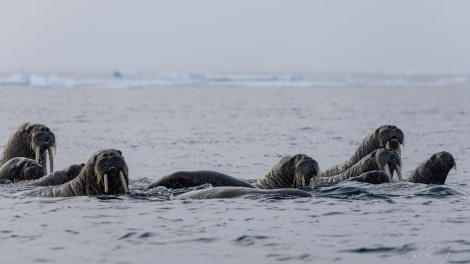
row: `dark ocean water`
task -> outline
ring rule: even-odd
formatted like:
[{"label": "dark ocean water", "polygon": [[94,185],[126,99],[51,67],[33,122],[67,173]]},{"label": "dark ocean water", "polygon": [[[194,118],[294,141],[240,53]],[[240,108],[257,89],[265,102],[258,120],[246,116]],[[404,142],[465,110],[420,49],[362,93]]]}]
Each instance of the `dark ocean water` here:
[{"label": "dark ocean water", "polygon": [[[470,188],[468,184],[470,146],[467,141],[470,135],[470,90],[466,87],[306,87],[271,87],[159,86],[134,89],[8,87],[0,88],[0,142],[6,142],[12,131],[22,122],[31,121],[48,125],[57,136],[56,169],[62,169],[73,163],[85,162],[94,151],[104,148],[116,148],[122,151],[129,165],[130,195],[59,198],[15,198],[12,194],[25,188],[12,185],[0,185],[0,245],[3,263],[182,263],[278,263],[470,263]],[[347,159],[366,135],[382,124],[395,124],[405,132],[405,146],[402,150],[403,174],[405,178],[420,162],[439,151],[449,151],[456,159],[458,170],[450,172],[445,185],[428,185],[399,182],[381,185],[347,182],[329,186],[305,188],[315,197],[298,199],[271,197],[180,201],[171,199],[182,191],[163,188],[142,192],[139,188],[162,176],[178,170],[214,170],[248,180],[260,179],[282,156],[304,153],[317,160],[324,169]]]}]

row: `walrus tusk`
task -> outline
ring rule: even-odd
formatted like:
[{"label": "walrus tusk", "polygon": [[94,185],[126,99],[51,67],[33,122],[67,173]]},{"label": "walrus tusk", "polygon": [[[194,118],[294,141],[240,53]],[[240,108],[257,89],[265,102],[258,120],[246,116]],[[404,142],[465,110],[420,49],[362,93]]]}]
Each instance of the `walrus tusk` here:
[{"label": "walrus tusk", "polygon": [[389,179],[389,183],[390,182],[392,181],[392,177],[389,166],[388,164],[385,164],[384,168],[384,172],[385,172]]},{"label": "walrus tusk", "polygon": [[390,149],[390,141],[387,141],[385,147],[385,148]]},{"label": "walrus tusk", "polygon": [[124,188],[126,194],[128,191],[127,184],[126,182],[123,174],[122,171],[119,171],[120,178],[122,183],[123,188]]},{"label": "walrus tusk", "polygon": [[453,163],[453,167],[451,168],[455,169],[456,172],[457,170],[457,166],[455,160]]},{"label": "walrus tusk", "polygon": [[317,186],[321,185],[320,180],[321,176],[321,172],[320,169],[318,169],[318,173],[314,175],[313,179],[314,179],[315,186]]},{"label": "walrus tusk", "polygon": [[398,144],[397,149],[397,151],[401,158],[401,149],[400,144]]},{"label": "walrus tusk", "polygon": [[54,148],[50,147],[48,149],[49,158],[50,166],[50,173],[53,173],[54,165],[54,160],[52,152],[53,149]]},{"label": "walrus tusk", "polygon": [[399,181],[402,181],[402,179],[401,166],[397,165],[396,168],[396,170]]},{"label": "walrus tusk", "polygon": [[105,173],[104,176],[104,189],[105,193],[108,193],[108,180],[107,173]]},{"label": "walrus tusk", "polygon": [[39,147],[34,149],[35,154],[35,158],[36,162],[40,163],[40,151]]}]

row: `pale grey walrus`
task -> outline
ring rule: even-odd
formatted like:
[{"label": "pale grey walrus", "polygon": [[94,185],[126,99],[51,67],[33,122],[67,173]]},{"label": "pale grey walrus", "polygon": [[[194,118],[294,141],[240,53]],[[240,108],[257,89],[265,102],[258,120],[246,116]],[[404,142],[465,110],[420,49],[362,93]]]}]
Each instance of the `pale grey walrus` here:
[{"label": "pale grey walrus", "polygon": [[99,150],[91,156],[85,166],[80,172],[78,176],[71,180],[63,184],[59,185],[43,187],[36,189],[19,193],[15,196],[29,196],[52,197],[85,196],[89,195],[108,194],[115,195],[120,194],[124,194],[128,192],[128,168],[121,151],[113,149]]},{"label": "pale grey walrus", "polygon": [[[429,158],[420,163],[416,168],[411,174],[406,181],[415,183],[432,184],[444,184],[446,180],[447,176],[449,172],[452,168],[456,169],[456,163],[452,155],[448,152],[442,151],[444,152],[435,153]],[[380,170],[375,170],[364,173],[359,176],[353,177],[348,180],[364,182],[375,184],[387,183],[390,182],[388,176],[384,171]]]},{"label": "pale grey walrus", "polygon": [[50,169],[51,174],[53,171],[53,149],[55,153],[56,145],[55,136],[47,126],[40,124],[36,124],[24,123],[17,128],[11,135],[0,158],[0,166],[7,162],[9,160],[16,157],[24,157],[36,160],[42,166],[44,171],[43,175],[47,175],[47,168],[46,151],[49,155]]},{"label": "pale grey walrus", "polygon": [[373,151],[380,148],[388,148],[397,151],[400,156],[401,154],[401,149],[400,145],[404,145],[404,135],[402,131],[395,126],[391,125],[383,125],[378,128],[373,132],[366,137],[361,143],[355,152],[349,160],[343,163],[334,166],[322,172],[322,177],[328,177],[337,175],[345,171],[352,166],[361,160],[365,156],[369,154]]},{"label": "pale grey walrus", "polygon": [[64,169],[59,171],[56,171],[52,173],[35,180],[31,181],[22,182],[22,184],[26,185],[35,186],[46,186],[57,185],[65,183],[73,179],[78,176],[82,169],[85,165],[84,163],[80,164],[75,164],[71,165]]},{"label": "pale grey walrus", "polygon": [[20,157],[16,157],[9,160],[3,164],[0,168],[0,183],[11,183],[21,181],[32,180],[37,179],[43,176],[44,168],[39,163],[34,160],[28,158]]},{"label": "pale grey walrus", "polygon": [[204,189],[196,190],[184,193],[180,195],[176,196],[176,199],[184,200],[189,199],[205,199],[228,198],[236,198],[250,196],[254,195],[259,196],[278,196],[294,198],[305,197],[313,197],[310,193],[297,189],[291,189],[287,188],[283,189],[268,189],[270,190],[262,189],[242,187],[222,186],[220,187],[216,187]]},{"label": "pale grey walrus", "polygon": [[219,172],[202,170],[203,171],[180,171],[164,176],[149,184],[143,188],[144,191],[153,188],[160,186],[164,186],[167,188],[171,188],[175,189],[191,187],[203,185],[208,183],[215,187],[220,186],[238,186],[243,187],[254,188],[256,187],[247,182],[242,180]]},{"label": "pale grey walrus", "polygon": [[345,171],[337,175],[328,177],[321,177],[320,181],[322,185],[323,184],[329,184],[349,179],[350,178],[358,176],[368,171],[381,170],[385,172],[387,176],[388,182],[392,181],[394,171],[396,171],[399,179],[402,180],[401,169],[401,160],[398,152],[392,149],[386,149],[382,148],[376,150],[362,158],[361,160]]},{"label": "pale grey walrus", "polygon": [[283,157],[279,162],[275,164],[269,172],[265,176],[254,183],[256,187],[264,189],[294,188],[301,188],[307,186],[309,186],[312,179],[315,184],[319,184],[320,180],[320,169],[317,162],[310,157],[304,154],[295,154],[297,155]]}]

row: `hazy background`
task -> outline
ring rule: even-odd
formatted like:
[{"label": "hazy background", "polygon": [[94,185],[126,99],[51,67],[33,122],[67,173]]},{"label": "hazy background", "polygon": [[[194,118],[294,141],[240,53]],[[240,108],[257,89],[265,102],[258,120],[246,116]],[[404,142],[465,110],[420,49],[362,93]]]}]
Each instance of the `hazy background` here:
[{"label": "hazy background", "polygon": [[435,1],[429,0],[415,1],[403,0],[393,1],[359,0],[303,1],[247,0],[227,1],[215,0],[187,1],[167,1],[145,0],[136,1],[92,0],[20,0],[16,1],[2,1],[0,20],[0,72],[76,72],[113,71],[119,69],[142,71],[183,71],[187,70],[217,72],[343,72],[422,71],[426,72],[463,73],[470,72],[470,0]]}]

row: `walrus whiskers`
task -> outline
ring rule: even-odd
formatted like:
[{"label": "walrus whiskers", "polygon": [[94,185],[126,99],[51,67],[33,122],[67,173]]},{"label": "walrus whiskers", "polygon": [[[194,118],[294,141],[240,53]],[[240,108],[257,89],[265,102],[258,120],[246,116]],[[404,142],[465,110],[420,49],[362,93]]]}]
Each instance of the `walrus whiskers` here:
[{"label": "walrus whiskers", "polygon": [[119,173],[121,181],[123,187],[125,192],[126,192],[127,194],[128,190],[125,178],[122,171],[120,169]]},{"label": "walrus whiskers", "polygon": [[104,180],[104,192],[107,193],[108,193],[108,180],[107,173],[105,173],[103,178]]}]

